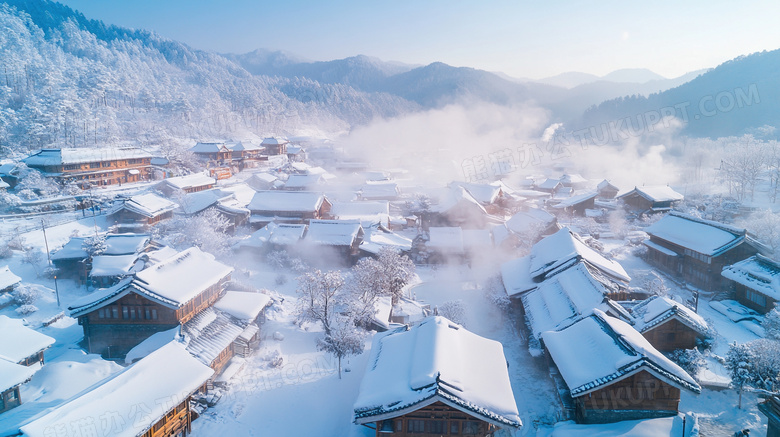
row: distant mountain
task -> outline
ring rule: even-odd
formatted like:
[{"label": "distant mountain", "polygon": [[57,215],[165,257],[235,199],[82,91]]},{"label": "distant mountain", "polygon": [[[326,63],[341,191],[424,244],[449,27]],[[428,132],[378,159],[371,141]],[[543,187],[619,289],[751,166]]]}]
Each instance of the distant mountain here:
[{"label": "distant mountain", "polygon": [[644,115],[672,108],[677,117],[685,121],[683,133],[694,136],[719,137],[747,133],[764,126],[780,127],[780,74],[780,49],[740,57],[724,63],[677,87],[647,96],[631,96],[608,100],[587,111],[576,124],[581,127],[596,126],[629,117],[647,119]]},{"label": "distant mountain", "polygon": [[600,77],[592,74],[579,72],[566,72],[554,76],[537,80],[535,82],[566,88],[572,88],[580,85],[597,81],[601,79]]},{"label": "distant mountain", "polygon": [[[176,138],[229,138],[250,135],[286,134],[304,131],[337,132],[379,117],[390,117],[420,109],[412,102],[384,93],[359,91],[343,83],[322,83],[308,78],[254,75],[235,62],[223,56],[198,50],[147,31],[126,29],[91,20],[64,5],[46,0],[5,0],[0,3],[0,57],[3,67],[0,77],[0,153],[18,152],[55,145],[72,146],[107,145],[130,141],[157,144]],[[277,53],[255,53],[255,62],[279,66],[300,64],[303,60]]]},{"label": "distant mountain", "polygon": [[620,69],[612,72],[602,77],[601,79],[608,82],[629,83],[645,83],[651,81],[665,80],[666,78],[647,69],[641,68],[635,68],[633,69]]}]

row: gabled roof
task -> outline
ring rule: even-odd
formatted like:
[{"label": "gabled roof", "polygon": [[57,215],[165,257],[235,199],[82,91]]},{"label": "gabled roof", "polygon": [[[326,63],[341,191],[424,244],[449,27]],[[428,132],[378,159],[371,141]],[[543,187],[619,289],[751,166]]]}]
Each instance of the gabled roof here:
[{"label": "gabled roof", "polygon": [[544,332],[542,336],[545,346],[570,391],[572,397],[577,398],[631,376],[644,370],[675,387],[699,393],[702,389],[685,371],[658,351],[637,331],[627,323],[610,316],[597,309],[593,315],[581,320],[562,330]]},{"label": "gabled roof", "polygon": [[68,308],[71,317],[76,318],[88,313],[96,309],[112,303],[133,291],[130,285],[133,279],[131,276],[122,280],[116,284],[110,287],[97,290],[72,302]]},{"label": "gabled roof", "polygon": [[775,300],[780,300],[780,263],[758,254],[749,258],[724,268],[721,273],[722,276],[745,286]]},{"label": "gabled roof", "polygon": [[530,232],[539,232],[545,229],[555,223],[557,219],[555,216],[541,209],[535,208],[528,208],[527,210],[521,211],[512,216],[506,223],[506,227],[511,231],[518,234],[524,234]]},{"label": "gabled roof", "polygon": [[227,201],[234,197],[232,194],[224,193],[220,190],[205,190],[186,194],[179,199],[180,206],[176,209],[176,214],[182,214],[186,216],[194,215],[207,209],[212,206],[216,206],[222,201]]},{"label": "gabled roof", "polygon": [[392,232],[382,226],[376,225],[364,228],[365,232],[364,240],[359,248],[373,254],[378,254],[383,247],[389,247],[402,252],[410,252],[413,241],[408,238]]},{"label": "gabled roof", "polygon": [[52,254],[50,258],[54,261],[65,260],[81,260],[86,259],[89,255],[83,247],[85,239],[84,237],[73,237],[61,248]]},{"label": "gabled roof", "polygon": [[53,429],[68,428],[73,424],[98,422],[100,417],[116,417],[130,419],[124,425],[112,428],[112,437],[134,437],[142,435],[164,416],[168,411],[204,384],[213,374],[213,370],[192,357],[178,342],[171,342],[115,375],[108,378],[91,390],[65,403],[39,418],[21,427],[24,436],[33,437],[50,436]]},{"label": "gabled roof", "polygon": [[361,197],[369,199],[384,198],[394,198],[400,195],[400,191],[397,182],[387,181],[368,181],[360,188]]},{"label": "gabled roof", "polygon": [[535,289],[522,295],[521,299],[532,334],[537,340],[544,331],[556,331],[569,326],[579,320],[592,314],[596,309],[617,314],[628,320],[629,315],[617,304],[608,300],[607,295],[614,291],[609,284],[600,282],[591,273],[584,262],[580,262],[546,279],[537,285]]},{"label": "gabled roof", "polygon": [[579,174],[573,173],[575,174],[563,174],[560,179],[560,182],[565,185],[570,184],[581,184],[586,183],[589,181],[583,177]]},{"label": "gabled roof", "polygon": [[266,244],[283,245],[291,245],[300,241],[306,232],[307,224],[289,224],[270,222],[265,226],[252,233],[248,238],[237,243],[236,247],[251,247],[258,248],[262,247]]},{"label": "gabled roof", "polygon": [[205,154],[209,153],[228,152],[230,151],[224,143],[214,142],[198,142],[197,144],[189,149],[190,152],[198,154],[199,153]]},{"label": "gabled roof", "polygon": [[361,237],[364,232],[359,220],[310,220],[308,228],[304,240],[306,242],[324,245],[343,246],[349,246],[353,244],[357,238]]},{"label": "gabled roof", "polygon": [[119,209],[123,208],[146,217],[155,217],[174,210],[179,205],[166,199],[151,193],[150,193],[133,196],[129,199],[125,200]]},{"label": "gabled roof", "polygon": [[44,149],[22,160],[26,164],[31,167],[40,166],[51,166],[75,164],[130,159],[152,158],[152,154],[139,149],[130,147],[110,148],[105,148],[74,148],[52,149]]},{"label": "gabled roof", "polygon": [[451,189],[447,190],[442,198],[440,199],[438,204],[432,206],[432,211],[442,213],[449,211],[461,203],[469,206],[487,216],[487,212],[485,209],[467,190],[462,187],[452,187]]},{"label": "gabled roof", "polygon": [[0,394],[6,391],[29,381],[39,368],[34,366],[29,367],[12,362],[0,359]]},{"label": "gabled roof", "polygon": [[186,349],[190,354],[209,367],[215,359],[238,338],[245,328],[244,324],[238,322],[222,312],[210,307],[200,312],[182,326],[182,332],[189,338]]},{"label": "gabled roof", "polygon": [[537,190],[538,189],[545,189],[550,190],[554,189],[561,184],[561,181],[557,179],[553,179],[549,178],[536,185]]},{"label": "gabled roof", "polygon": [[675,191],[671,187],[664,185],[658,186],[648,186],[636,187],[632,190],[617,197],[619,198],[623,198],[635,193],[652,202],[656,202],[679,201],[684,199],[683,195]]},{"label": "gabled roof", "polygon": [[357,219],[364,223],[368,222],[375,223],[387,223],[389,216],[389,201],[370,201],[348,202],[335,202],[334,200],[330,213],[340,219],[349,220]]},{"label": "gabled roof", "polygon": [[619,188],[612,184],[612,183],[605,179],[605,180],[601,181],[597,186],[597,190],[601,191],[609,188],[610,189],[617,191],[619,191]]},{"label": "gabled roof", "polygon": [[563,209],[561,208],[571,207],[595,198],[599,195],[597,192],[589,192],[573,196],[560,201],[554,208]]},{"label": "gabled roof", "polygon": [[484,184],[470,183],[457,181],[451,183],[449,187],[461,187],[468,191],[475,199],[484,205],[492,204],[497,201],[498,197],[503,193],[503,184],[499,183]]},{"label": "gabled roof", "polygon": [[[92,257],[92,267],[90,271],[90,277],[119,277],[128,275],[135,271],[139,256],[134,253],[129,255],[100,255]],[[142,266],[142,261],[139,267]]]},{"label": "gabled roof", "polygon": [[111,234],[106,235],[105,242],[106,248],[102,253],[102,255],[123,255],[136,254],[142,252],[151,239],[150,235],[146,234]]},{"label": "gabled roof", "polygon": [[294,212],[312,212],[317,211],[325,200],[325,196],[322,193],[302,191],[260,191],[256,193],[247,207],[250,211],[271,211]]},{"label": "gabled roof", "polygon": [[564,227],[554,234],[544,238],[532,247],[530,258],[530,275],[535,278],[546,274],[574,260],[583,260],[605,274],[622,281],[629,282],[630,278],[621,265],[615,261],[607,259],[581,241],[579,237],[568,228]]},{"label": "gabled roof", "polygon": [[4,315],[0,315],[0,361],[5,360],[14,363],[18,363],[28,357],[50,347],[56,340],[48,336],[26,326],[21,319],[13,319]]},{"label": "gabled roof", "polygon": [[7,265],[0,268],[0,290],[13,286],[21,282],[21,278],[10,271],[9,267]]},{"label": "gabled roof", "polygon": [[193,174],[168,178],[160,182],[160,185],[166,185],[175,189],[179,189],[184,190],[188,188],[197,187],[216,184],[216,179],[203,173],[193,173]]},{"label": "gabled roof", "polygon": [[692,216],[676,212],[671,212],[644,230],[649,234],[655,237],[708,256],[716,256],[734,247],[746,239],[746,230],[716,222],[697,218]]},{"label": "gabled roof", "polygon": [[227,291],[224,296],[216,302],[213,307],[242,321],[251,321],[257,318],[262,310],[270,303],[271,299],[269,295],[261,293],[238,291]]},{"label": "gabled roof", "polygon": [[705,335],[708,331],[708,324],[705,319],[695,312],[682,304],[666,297],[662,296],[653,296],[633,307],[632,311],[635,321],[635,328],[640,332],[644,333],[664,323],[669,320],[675,319],[702,335]]},{"label": "gabled roof", "polygon": [[506,262],[501,265],[501,272],[502,280],[508,296],[513,296],[535,289],[539,282],[534,281],[529,272],[531,259],[529,255],[521,258],[514,259]]},{"label": "gabled roof", "polygon": [[290,143],[287,140],[280,137],[266,137],[268,138],[264,138],[261,144],[264,146],[271,145],[282,145]]},{"label": "gabled roof", "polygon": [[305,174],[290,174],[284,185],[284,189],[299,189],[312,188],[327,182],[322,174],[314,174],[309,173]]},{"label": "gabled roof", "polygon": [[481,337],[442,317],[434,316],[425,319],[413,328],[403,327],[378,334],[374,338],[367,366],[354,407],[354,423],[363,424],[400,416],[436,402],[441,402],[465,413],[501,427],[520,427],[521,423],[511,386],[502,345],[498,342]]}]

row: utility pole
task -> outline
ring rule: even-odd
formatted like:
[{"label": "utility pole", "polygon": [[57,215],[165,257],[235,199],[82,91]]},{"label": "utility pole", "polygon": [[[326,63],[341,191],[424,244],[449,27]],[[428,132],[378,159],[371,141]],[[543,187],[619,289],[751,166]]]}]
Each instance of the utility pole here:
[{"label": "utility pole", "polygon": [[[47,254],[48,264],[51,269],[52,264],[45,228],[45,220],[41,219],[42,228]],[[56,274],[53,276],[55,287],[55,291],[57,302],[58,309],[61,307],[60,299],[58,289],[57,277]]]}]

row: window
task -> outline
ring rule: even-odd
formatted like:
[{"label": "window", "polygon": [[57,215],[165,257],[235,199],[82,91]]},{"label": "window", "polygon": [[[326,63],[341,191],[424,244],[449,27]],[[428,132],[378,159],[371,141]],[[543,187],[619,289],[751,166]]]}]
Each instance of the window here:
[{"label": "window", "polygon": [[151,313],[149,308],[146,308],[145,311],[145,319],[147,320],[151,320]]},{"label": "window", "polygon": [[450,434],[459,434],[459,422],[455,421],[451,421],[450,424]]},{"label": "window", "polygon": [[8,392],[7,393],[7,400],[9,403],[13,403],[18,402],[18,388],[14,389],[13,389]]},{"label": "window", "polygon": [[443,420],[427,420],[426,423],[427,433],[440,434],[445,433],[447,421]]},{"label": "window", "polygon": [[151,311],[152,315],[152,320],[157,320],[158,318],[157,311],[156,309],[152,309]]},{"label": "window", "polygon": [[131,319],[136,319],[136,309],[134,307],[130,307],[132,308],[129,308],[130,318]]},{"label": "window", "polygon": [[462,427],[462,433],[466,435],[474,435],[478,433],[479,432],[479,428],[480,422],[474,421],[464,421]]},{"label": "window", "polygon": [[122,313],[123,319],[128,319],[129,317],[129,311],[128,307],[124,306],[122,308]]},{"label": "window", "polygon": [[110,162],[103,162],[102,161],[101,166],[105,168],[107,167],[111,167],[112,163]]},{"label": "window", "polygon": [[766,298],[765,296],[754,291],[746,288],[745,293],[746,299],[763,307],[766,307]]},{"label": "window", "polygon": [[100,168],[100,163],[98,162],[93,162],[95,163],[90,163],[89,165],[91,169],[98,168]]},{"label": "window", "polygon": [[111,308],[112,314],[112,318],[117,319],[119,318],[118,311],[118,307],[113,307]]},{"label": "window", "polygon": [[105,310],[101,308],[100,310],[99,308],[98,315],[99,319],[101,319],[105,318],[106,314],[105,315]]},{"label": "window", "polygon": [[425,420],[417,419],[409,419],[407,426],[407,433],[425,433]]}]

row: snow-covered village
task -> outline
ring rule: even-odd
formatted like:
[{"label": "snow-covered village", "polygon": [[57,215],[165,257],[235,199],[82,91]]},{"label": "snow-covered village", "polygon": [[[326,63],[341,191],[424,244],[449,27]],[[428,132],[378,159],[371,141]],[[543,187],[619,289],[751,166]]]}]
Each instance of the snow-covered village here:
[{"label": "snow-covered village", "polygon": [[[608,24],[580,26],[603,17],[606,7],[447,3],[281,5],[262,2],[118,2],[3,0],[0,8],[0,437],[367,436],[623,437],[780,436],[780,124],[780,39],[774,21],[780,5],[749,1],[743,10],[663,2],[613,14]],[[725,17],[752,25],[752,31],[704,36],[706,27]],[[671,31],[670,15],[702,17],[702,23]],[[553,21],[567,28],[540,38]],[[585,49],[598,40],[604,50]]]}]

